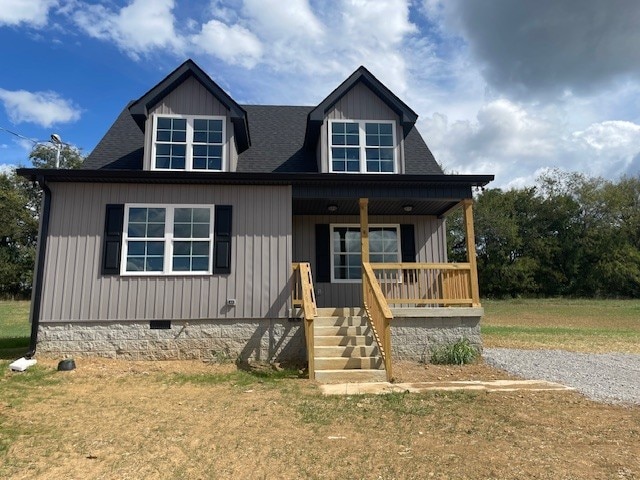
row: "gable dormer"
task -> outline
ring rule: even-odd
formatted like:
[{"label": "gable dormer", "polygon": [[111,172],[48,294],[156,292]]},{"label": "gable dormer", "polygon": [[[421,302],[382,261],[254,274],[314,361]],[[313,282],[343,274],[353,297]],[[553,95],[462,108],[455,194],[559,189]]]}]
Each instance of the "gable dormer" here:
[{"label": "gable dormer", "polygon": [[417,119],[417,114],[404,103],[365,68],[361,66],[316,107],[309,113],[305,141],[305,148],[316,151],[319,171],[323,173],[405,173],[405,138],[412,129]]},{"label": "gable dormer", "polygon": [[236,170],[238,155],[251,146],[246,112],[199,67],[191,60],[187,60],[148,92],[129,106],[129,112],[144,133],[143,170],[154,170],[208,172]]}]

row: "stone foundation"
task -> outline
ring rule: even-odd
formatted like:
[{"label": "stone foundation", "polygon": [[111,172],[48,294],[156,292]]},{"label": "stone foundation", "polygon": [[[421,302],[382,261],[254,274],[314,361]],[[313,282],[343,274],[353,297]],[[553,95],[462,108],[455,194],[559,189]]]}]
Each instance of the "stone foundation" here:
[{"label": "stone foundation", "polygon": [[439,347],[452,344],[462,339],[466,339],[479,350],[483,349],[480,331],[480,321],[484,312],[482,308],[451,308],[397,308],[392,310],[394,316],[391,326],[392,358],[396,359],[413,360],[428,363],[433,350]]},{"label": "stone foundation", "polygon": [[307,361],[303,326],[300,321],[283,319],[243,319],[238,320],[172,321],[170,329],[150,329],[150,322],[85,322],[45,323],[39,326],[37,352],[49,356],[96,356],[137,360],[160,360],[195,359],[221,361],[300,362]]}]

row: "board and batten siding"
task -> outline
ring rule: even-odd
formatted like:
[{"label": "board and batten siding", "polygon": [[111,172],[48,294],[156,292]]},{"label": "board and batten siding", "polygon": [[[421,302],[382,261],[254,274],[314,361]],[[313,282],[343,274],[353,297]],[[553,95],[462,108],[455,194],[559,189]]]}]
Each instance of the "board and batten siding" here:
[{"label": "board and batten siding", "polygon": [[404,141],[403,128],[399,121],[399,116],[373,92],[363,83],[358,83],[349,91],[328,111],[321,130],[320,145],[320,171],[324,173],[329,172],[329,120],[387,120],[396,122],[396,156],[398,160],[399,173],[404,173]]},{"label": "board and batten siding", "polygon": [[[172,319],[179,320],[199,319],[268,318],[286,317],[290,303],[290,288],[292,253],[291,189],[287,186],[144,185],[111,184],[54,183],[49,185],[52,191],[52,205],[42,293],[41,322],[62,321],[112,321]],[[232,266],[230,275],[180,276],[126,276],[101,274],[102,248],[106,205],[115,203],[200,204],[233,205],[232,234]],[[227,299],[236,299],[236,306],[227,306]]]},{"label": "board and batten siding", "polygon": [[236,171],[237,161],[237,151],[234,136],[234,129],[227,108],[198,81],[194,77],[190,77],[163,99],[149,111],[149,115],[146,121],[145,130],[144,170],[151,170],[151,150],[153,135],[153,114],[199,115],[226,116],[226,136],[225,155],[229,171]]},{"label": "board and batten siding", "polygon": [[[382,224],[413,224],[415,230],[416,262],[447,262],[445,221],[434,216],[402,215],[386,215],[382,216],[370,215],[369,220],[369,225]],[[293,215],[293,262],[310,262],[313,276],[316,266],[315,224],[360,224],[359,216],[322,215],[312,216]],[[360,283],[319,283],[314,279],[314,285],[316,289],[316,297],[319,307],[352,307],[362,305],[362,287]]]}]

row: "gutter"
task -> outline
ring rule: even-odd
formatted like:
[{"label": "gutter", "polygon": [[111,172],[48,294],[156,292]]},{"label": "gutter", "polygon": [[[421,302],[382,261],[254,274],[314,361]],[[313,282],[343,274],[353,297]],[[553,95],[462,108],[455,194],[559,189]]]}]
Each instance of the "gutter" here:
[{"label": "gutter", "polygon": [[36,180],[44,193],[41,213],[37,260],[35,267],[35,272],[33,286],[31,310],[31,333],[29,350],[25,357],[30,359],[35,355],[36,351],[38,331],[40,320],[45,259],[51,208],[51,191],[46,182],[43,176],[38,176]]}]

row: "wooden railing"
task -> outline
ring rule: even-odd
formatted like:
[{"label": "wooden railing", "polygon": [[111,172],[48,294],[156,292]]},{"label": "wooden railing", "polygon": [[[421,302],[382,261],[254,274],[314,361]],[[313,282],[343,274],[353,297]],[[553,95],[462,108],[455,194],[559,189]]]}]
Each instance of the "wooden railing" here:
[{"label": "wooden railing", "polygon": [[310,265],[309,263],[293,263],[292,306],[301,308],[303,313],[303,320],[304,324],[308,363],[309,378],[313,380],[315,378],[314,359],[314,336],[313,323],[314,319],[317,315],[317,309]]},{"label": "wooden railing", "polygon": [[478,285],[473,281],[472,266],[468,263],[370,263],[387,303],[391,305],[408,306],[480,306]]},{"label": "wooden railing", "polygon": [[391,354],[391,340],[390,323],[393,317],[381,288],[370,263],[363,263],[363,288],[364,306],[370,326],[373,332],[385,365],[387,380],[391,381],[393,377],[392,373]]}]

